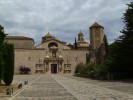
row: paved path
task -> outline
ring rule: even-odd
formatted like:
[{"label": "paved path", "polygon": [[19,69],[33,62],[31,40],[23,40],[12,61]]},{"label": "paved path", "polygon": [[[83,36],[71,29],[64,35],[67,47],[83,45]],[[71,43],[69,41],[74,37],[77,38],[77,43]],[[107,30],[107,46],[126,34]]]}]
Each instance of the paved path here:
[{"label": "paved path", "polygon": [[[4,100],[133,100],[133,92],[132,87],[133,89],[133,84],[120,82],[99,82],[99,81],[82,78],[75,77],[68,75],[28,75],[27,76],[21,75],[16,75],[14,79],[14,83],[19,83],[23,81],[28,80],[29,84],[25,86],[17,93],[11,97]],[[128,86],[131,88],[126,87],[124,92],[122,89],[118,89],[123,87],[122,86]],[[120,85],[122,87],[116,88],[116,87]],[[127,90],[131,90],[127,92],[126,92]],[[1,100],[3,100],[2,98]]]},{"label": "paved path", "polygon": [[[119,84],[119,82],[116,83],[110,82],[109,83],[103,82],[102,83],[95,80],[92,80],[83,78],[68,76],[70,77],[66,76],[64,77],[66,78],[62,78],[62,76],[54,76],[55,79],[66,88],[67,88],[69,92],[70,92],[76,97],[80,100],[133,100],[133,94],[126,93],[121,91],[117,91],[113,89],[106,88],[105,86],[109,84],[110,83],[111,83],[110,86],[112,85],[112,86],[116,84]],[[126,83],[120,83],[120,85],[124,84]],[[97,84],[100,83],[102,84]],[[132,86],[133,88],[133,83]]]},{"label": "paved path", "polygon": [[97,85],[98,86],[107,88],[115,90],[126,93],[131,94],[133,95],[133,79],[131,80],[126,80],[128,79],[124,80],[114,81],[100,80],[102,81],[98,80],[94,80],[85,78],[77,77],[75,77],[71,75],[62,75],[65,77],[79,81],[85,82],[89,84]]},{"label": "paved path", "polygon": [[12,100],[78,100],[70,93],[51,76],[47,75],[42,75],[40,76],[39,76],[27,86],[22,89],[22,91],[21,91],[17,94],[11,98],[9,99]]}]

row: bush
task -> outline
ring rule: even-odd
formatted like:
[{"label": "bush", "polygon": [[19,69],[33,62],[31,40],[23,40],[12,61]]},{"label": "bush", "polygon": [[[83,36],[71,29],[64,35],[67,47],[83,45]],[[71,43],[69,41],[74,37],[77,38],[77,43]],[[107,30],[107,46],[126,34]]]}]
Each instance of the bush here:
[{"label": "bush", "polygon": [[[96,65],[94,69],[95,76],[97,77],[97,79],[107,79],[110,80],[111,79],[111,80],[118,76],[117,75],[119,76],[119,74],[115,74],[120,72],[118,72],[118,67],[116,67],[116,65],[114,64],[113,60],[108,60],[109,59],[105,60],[101,65]],[[116,76],[114,77],[114,76]]]},{"label": "bush", "polygon": [[87,77],[85,76],[90,77],[92,78],[94,76],[94,72],[95,64],[93,63],[89,63],[83,64],[81,63],[77,65],[75,71],[76,76],[77,74],[81,76],[84,76]]},{"label": "bush", "polygon": [[30,74],[28,73],[32,70],[30,68],[23,66],[21,66],[19,70],[20,72],[20,74]]},{"label": "bush", "polygon": [[76,65],[75,72],[73,73],[78,74],[79,74],[79,72],[83,66],[83,63],[80,63]]},{"label": "bush", "polygon": [[[119,67],[115,67],[118,66],[114,63],[113,59],[106,59],[101,65],[97,65],[93,63],[87,63],[85,64],[81,63],[77,64],[75,71],[75,75],[77,75],[83,77],[88,77],[102,80],[106,79],[111,80],[115,79],[119,79],[123,78],[121,77],[126,78],[130,76],[126,76],[124,73],[126,72],[123,72]],[[132,74],[131,77],[133,76]]]},{"label": "bush", "polygon": [[[86,76],[95,79],[93,78],[97,79],[110,79],[110,76],[111,78],[113,74],[111,73],[115,70],[112,68],[112,62],[108,60],[106,61],[102,64],[101,65],[97,65],[94,63],[79,64],[76,66],[76,70],[74,71],[77,73],[74,73],[79,75],[77,76],[85,76],[86,78]],[[109,75],[109,78],[108,77]]]}]

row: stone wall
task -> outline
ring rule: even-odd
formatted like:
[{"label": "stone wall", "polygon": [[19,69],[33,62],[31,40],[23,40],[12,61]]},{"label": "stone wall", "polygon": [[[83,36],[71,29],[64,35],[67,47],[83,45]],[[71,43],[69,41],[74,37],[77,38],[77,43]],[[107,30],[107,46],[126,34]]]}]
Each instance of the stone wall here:
[{"label": "stone wall", "polygon": [[15,49],[15,74],[19,74],[19,70],[20,66],[30,67],[29,68],[31,69],[31,73],[35,73],[35,65],[38,61],[39,59],[42,60],[44,59],[45,54],[45,50],[41,50],[40,48],[40,50],[26,49]]},{"label": "stone wall", "polygon": [[12,44],[14,44],[14,48],[28,49],[33,49],[34,47],[34,41],[31,39],[29,39],[25,37],[20,37],[15,39],[12,35],[12,37],[10,36],[11,37],[6,37],[5,40],[5,42]]},{"label": "stone wall", "polygon": [[[35,74],[35,66],[37,62],[38,64],[39,59],[43,64],[44,59],[46,56],[46,49],[15,49],[15,74],[19,74],[20,73],[19,70],[20,66],[30,67],[29,68],[31,69],[31,74]],[[86,53],[88,53],[88,50],[61,50],[61,54],[64,61],[63,62],[62,66],[64,69],[64,64],[68,62],[66,61],[69,61],[71,65],[71,73],[74,73],[75,68],[77,64],[81,62],[84,63],[86,62]],[[63,74],[63,71],[62,72]]]},{"label": "stone wall", "polygon": [[71,64],[72,70],[72,73],[74,73],[76,65],[79,63],[86,63],[86,55],[88,52],[88,50],[63,50],[62,53],[63,51],[62,55],[64,59],[64,63],[67,63],[67,59]]}]

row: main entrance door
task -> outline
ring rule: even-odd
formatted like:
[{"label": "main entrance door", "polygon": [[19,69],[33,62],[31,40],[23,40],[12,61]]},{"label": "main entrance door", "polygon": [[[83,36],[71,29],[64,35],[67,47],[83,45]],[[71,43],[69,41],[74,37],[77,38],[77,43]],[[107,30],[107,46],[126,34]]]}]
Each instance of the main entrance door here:
[{"label": "main entrance door", "polygon": [[51,73],[55,73],[53,74],[57,73],[57,64],[51,64]]}]

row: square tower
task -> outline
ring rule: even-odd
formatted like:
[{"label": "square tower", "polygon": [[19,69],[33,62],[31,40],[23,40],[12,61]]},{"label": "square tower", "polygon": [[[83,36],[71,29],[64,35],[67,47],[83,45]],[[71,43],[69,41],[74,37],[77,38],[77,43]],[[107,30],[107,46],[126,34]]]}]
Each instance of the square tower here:
[{"label": "square tower", "polygon": [[90,27],[89,26],[90,32],[90,49],[93,50],[94,50],[100,47],[100,46],[103,42],[104,32],[104,27],[100,25],[96,22]]}]

